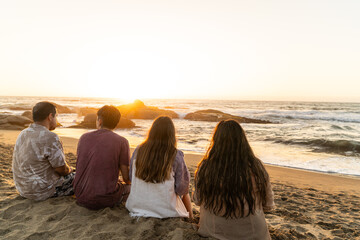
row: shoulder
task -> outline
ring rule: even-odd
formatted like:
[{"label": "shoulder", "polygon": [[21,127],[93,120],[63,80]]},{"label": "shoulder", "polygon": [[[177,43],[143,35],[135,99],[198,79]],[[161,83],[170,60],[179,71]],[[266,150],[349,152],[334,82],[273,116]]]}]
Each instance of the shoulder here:
[{"label": "shoulder", "polygon": [[55,133],[48,130],[43,131],[44,133],[43,132],[45,139],[46,137],[46,140],[54,142],[59,142],[60,140],[59,136]]},{"label": "shoulder", "polygon": [[184,154],[181,150],[177,150],[177,151],[174,162],[174,167],[176,168],[177,166],[181,166],[185,164],[184,158]]},{"label": "shoulder", "polygon": [[97,135],[98,130],[93,130],[95,131],[90,131],[86,133],[85,133],[80,137],[88,138],[86,137],[91,137]]},{"label": "shoulder", "polygon": [[178,149],[177,148],[176,158],[180,157],[181,158],[185,157],[184,156],[184,155],[183,151],[182,151]]},{"label": "shoulder", "polygon": [[134,149],[134,153],[137,153],[140,147],[140,145],[139,145]]},{"label": "shoulder", "polygon": [[30,132],[29,128],[25,128],[27,129],[22,130],[18,136],[17,138],[17,142],[18,142],[22,141],[24,137],[26,137],[29,132]]},{"label": "shoulder", "polygon": [[126,143],[128,143],[128,140],[126,138],[115,133],[113,134],[116,134],[118,139],[119,139],[119,141]]},{"label": "shoulder", "polygon": [[113,143],[122,148],[129,148],[129,144],[128,140],[124,137],[112,131],[109,131],[103,134],[106,134],[106,141],[112,142]]},{"label": "shoulder", "polygon": [[124,137],[114,132],[111,132],[112,137],[121,144],[129,145],[129,144],[128,140]]},{"label": "shoulder", "polygon": [[31,138],[36,138],[46,140],[59,140],[59,138],[57,134],[42,126],[33,123],[27,128],[22,131],[20,135],[23,136],[25,136]]},{"label": "shoulder", "polygon": [[53,138],[59,139],[59,136],[55,133],[50,131],[46,131],[48,132],[46,133],[48,137]]},{"label": "shoulder", "polygon": [[94,137],[94,133],[97,131],[91,131],[93,132],[89,132],[82,134],[79,140],[80,141],[84,141],[86,139]]}]

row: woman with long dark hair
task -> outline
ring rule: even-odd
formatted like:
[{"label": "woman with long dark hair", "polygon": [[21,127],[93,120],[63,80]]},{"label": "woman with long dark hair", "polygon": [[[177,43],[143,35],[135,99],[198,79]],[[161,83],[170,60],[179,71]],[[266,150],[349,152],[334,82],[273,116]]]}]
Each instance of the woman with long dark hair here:
[{"label": "woman with long dark hair", "polygon": [[137,147],[132,156],[130,166],[130,175],[132,184],[130,194],[125,205],[129,211],[131,216],[164,218],[173,217],[188,217],[192,218],[192,209],[189,194],[189,181],[190,175],[184,161],[184,154],[176,148],[176,143],[175,128],[171,119],[166,116],[161,116],[154,121],[148,135],[147,140]]},{"label": "woman with long dark hair", "polygon": [[270,183],[269,176],[261,161],[255,156],[249,144],[244,131],[237,121],[231,120],[219,122],[215,129],[210,146],[206,154],[202,160],[198,165],[195,176],[195,203],[200,206],[200,221],[199,234],[205,236],[209,236],[221,239],[270,239],[270,237],[264,215],[264,210],[268,211],[274,207],[273,194]]}]

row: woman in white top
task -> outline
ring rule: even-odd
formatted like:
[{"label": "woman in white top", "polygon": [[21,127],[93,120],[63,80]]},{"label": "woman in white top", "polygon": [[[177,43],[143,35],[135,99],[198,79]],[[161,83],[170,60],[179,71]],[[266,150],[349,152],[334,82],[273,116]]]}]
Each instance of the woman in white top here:
[{"label": "woman in white top", "polygon": [[180,217],[193,217],[191,203],[188,191],[189,189],[189,172],[184,161],[184,156],[182,152],[176,148],[175,126],[169,117],[163,116],[157,118],[153,123],[146,140],[136,148],[132,156],[130,166],[131,191],[126,203],[126,207],[129,211],[131,216],[138,217],[153,217],[157,218]]}]

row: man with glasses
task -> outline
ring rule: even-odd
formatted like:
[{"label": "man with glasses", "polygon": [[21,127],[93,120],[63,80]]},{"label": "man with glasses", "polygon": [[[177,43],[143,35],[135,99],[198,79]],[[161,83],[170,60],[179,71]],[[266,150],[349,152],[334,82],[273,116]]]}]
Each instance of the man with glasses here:
[{"label": "man with glasses", "polygon": [[62,144],[58,136],[51,131],[55,129],[57,125],[57,113],[55,105],[49,102],[39,102],[34,107],[32,111],[34,123],[20,133],[16,142],[13,155],[12,169],[15,186],[20,195],[29,199],[40,200],[44,200],[50,197],[66,196],[74,194],[72,184],[75,174],[72,169],[66,162]]}]

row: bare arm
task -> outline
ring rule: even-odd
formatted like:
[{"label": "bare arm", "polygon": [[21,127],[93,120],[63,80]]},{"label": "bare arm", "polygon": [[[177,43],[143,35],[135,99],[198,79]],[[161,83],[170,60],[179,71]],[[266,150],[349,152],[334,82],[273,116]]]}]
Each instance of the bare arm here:
[{"label": "bare arm", "polygon": [[190,197],[188,192],[187,194],[186,194],[182,196],[182,200],[184,204],[186,209],[189,213],[189,218],[192,219],[193,219],[193,214],[191,202]]},{"label": "bare arm", "polygon": [[60,176],[64,176],[67,175],[72,172],[72,171],[71,167],[67,166],[69,165],[65,163],[65,165],[63,166],[59,166],[61,167],[54,168],[55,172],[59,174]]},{"label": "bare arm", "polygon": [[265,212],[269,212],[273,209],[275,208],[274,195],[274,193],[273,193],[270,181],[270,179],[269,178],[267,183],[266,190],[266,200],[264,205],[263,203],[263,211]]},{"label": "bare arm", "polygon": [[123,181],[127,184],[131,184],[129,177],[129,166],[120,164],[120,171],[122,175],[123,179]]}]

